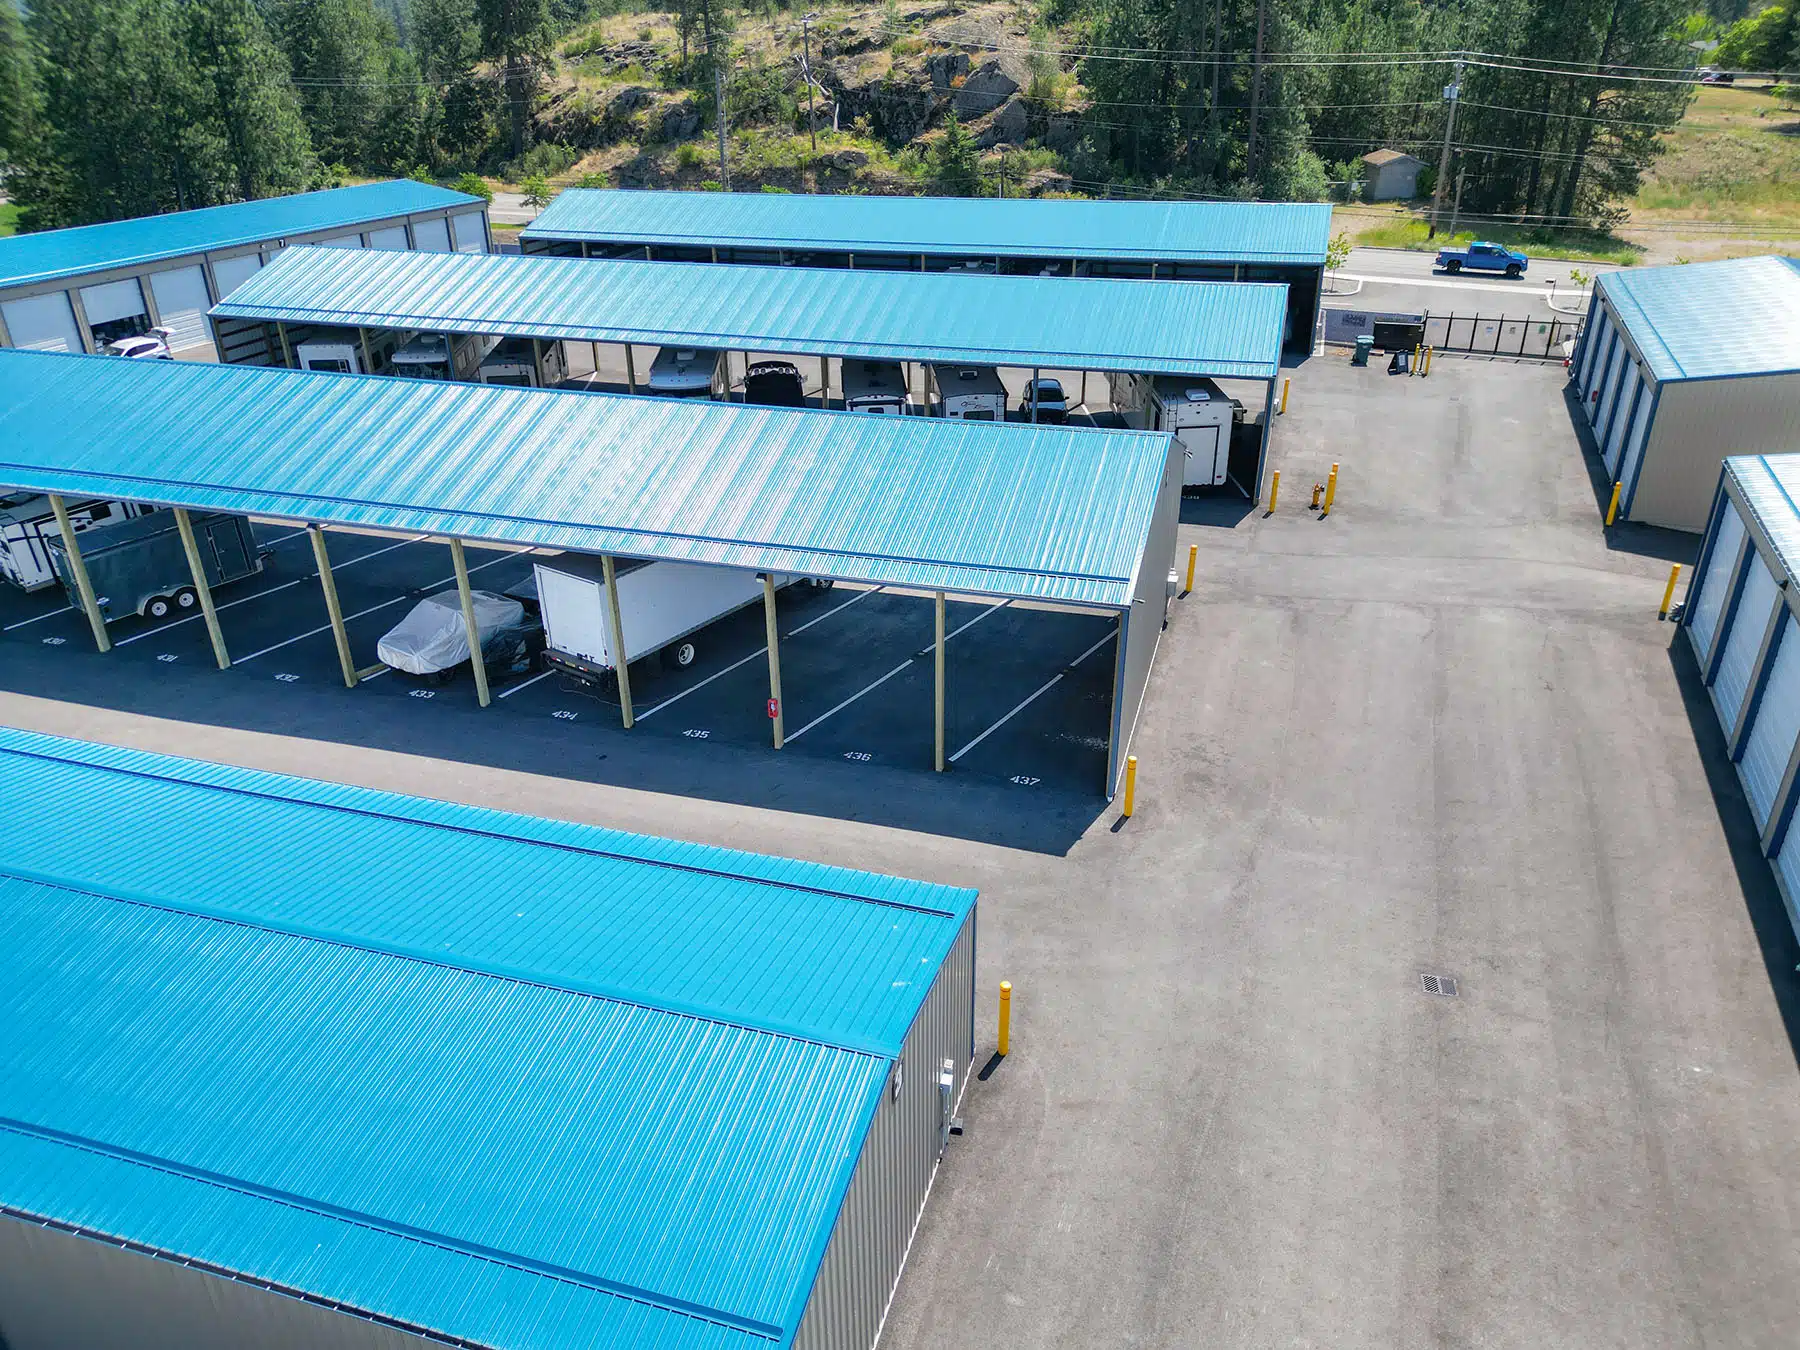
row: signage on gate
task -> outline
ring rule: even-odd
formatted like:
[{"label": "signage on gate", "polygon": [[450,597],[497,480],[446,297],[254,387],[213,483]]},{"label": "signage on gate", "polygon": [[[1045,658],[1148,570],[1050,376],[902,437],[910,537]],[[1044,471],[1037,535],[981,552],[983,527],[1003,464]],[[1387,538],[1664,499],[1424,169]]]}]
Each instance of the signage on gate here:
[{"label": "signage on gate", "polygon": [[1426,316],[1420,313],[1395,313],[1333,308],[1325,308],[1324,313],[1324,340],[1329,343],[1353,344],[1357,337],[1375,334],[1377,324],[1422,324]]},{"label": "signage on gate", "polygon": [[768,717],[772,720],[778,718],[780,714],[779,700],[775,698],[770,698],[767,702],[767,711]]}]

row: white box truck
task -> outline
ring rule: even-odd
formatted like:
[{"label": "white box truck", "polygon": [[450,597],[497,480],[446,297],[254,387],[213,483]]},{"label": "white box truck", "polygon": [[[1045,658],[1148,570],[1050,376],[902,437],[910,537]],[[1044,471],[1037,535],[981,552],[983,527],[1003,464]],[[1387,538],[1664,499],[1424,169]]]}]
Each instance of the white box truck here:
[{"label": "white box truck", "polygon": [[676,398],[717,398],[725,395],[724,352],[712,349],[665,347],[658,350],[642,390],[651,395]]},{"label": "white box truck", "polygon": [[1006,419],[1008,394],[996,368],[991,366],[947,365],[930,365],[928,371],[937,396],[933,415],[947,418],[1002,422]]},{"label": "white box truck", "polygon": [[845,411],[891,415],[906,415],[911,412],[905,373],[899,363],[846,358],[842,362],[842,386]]},{"label": "white box truck", "polygon": [[509,337],[504,339],[481,361],[477,374],[478,381],[485,384],[546,388],[557,388],[567,379],[567,373],[562,343],[558,341],[543,341],[535,349],[530,338]]},{"label": "white box truck", "polygon": [[[0,578],[27,592],[55,585],[58,579],[47,541],[61,537],[48,496],[0,489]],[[130,519],[149,513],[154,507],[116,500],[84,499],[65,502],[72,526],[77,535],[92,526]]]},{"label": "white box truck", "polygon": [[415,336],[393,353],[390,374],[414,379],[475,381],[482,361],[498,346],[499,338],[493,335],[473,334],[451,335],[424,333]]},{"label": "white box truck", "polygon": [[1173,432],[1182,445],[1185,458],[1183,487],[1219,486],[1226,483],[1233,425],[1244,417],[1242,404],[1226,395],[1212,380],[1116,373],[1109,375],[1110,401],[1129,426],[1140,429]]},{"label": "white box truck", "polygon": [[[666,667],[679,670],[693,665],[700,649],[695,635],[706,626],[742,608],[762,602],[760,574],[750,571],[662,561],[617,559],[616,578],[627,664],[660,652]],[[545,666],[596,685],[610,680],[617,665],[601,559],[591,555],[568,553],[534,563],[537,598],[545,633]],[[792,585],[796,578],[777,575],[776,586]]]}]

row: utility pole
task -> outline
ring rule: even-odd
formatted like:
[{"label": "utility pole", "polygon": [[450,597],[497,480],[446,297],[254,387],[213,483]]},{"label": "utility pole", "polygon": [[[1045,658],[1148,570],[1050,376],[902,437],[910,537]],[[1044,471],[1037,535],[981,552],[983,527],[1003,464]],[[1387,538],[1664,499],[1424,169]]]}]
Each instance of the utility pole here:
[{"label": "utility pole", "polygon": [[1434,190],[1428,238],[1436,238],[1439,216],[1449,174],[1449,162],[1459,100],[1463,63],[1460,58],[1455,61],[1452,82],[1444,88],[1444,98],[1449,104],[1444,138]]},{"label": "utility pole", "polygon": [[1246,166],[1247,177],[1255,178],[1258,160],[1258,128],[1263,69],[1263,59],[1268,0],[1258,0],[1253,75],[1252,79]]},{"label": "utility pole", "polygon": [[722,65],[715,50],[713,54],[718,152],[722,189],[730,191],[730,183],[727,154],[727,142],[725,88]]},{"label": "utility pole", "polygon": [[1454,237],[1456,233],[1460,211],[1460,202],[1467,173],[1466,166],[1459,166],[1456,181],[1449,231],[1450,236]]},{"label": "utility pole", "polygon": [[816,13],[808,13],[802,16],[803,36],[803,72],[807,85],[809,134],[812,152],[816,155],[816,121],[814,109],[814,83],[810,65],[810,46],[809,37],[810,23],[818,17]]}]

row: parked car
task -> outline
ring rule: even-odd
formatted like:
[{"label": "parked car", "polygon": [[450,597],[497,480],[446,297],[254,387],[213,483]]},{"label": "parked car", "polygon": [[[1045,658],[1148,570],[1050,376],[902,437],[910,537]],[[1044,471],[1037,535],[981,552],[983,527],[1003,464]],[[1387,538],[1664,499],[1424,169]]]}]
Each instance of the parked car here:
[{"label": "parked car", "polygon": [[1706,85],[1716,85],[1729,86],[1734,84],[1734,75],[1730,72],[1708,67],[1702,67],[1699,72],[1699,83]]},{"label": "parked car", "polygon": [[[1065,393],[1059,381],[1053,378],[1041,377],[1036,381],[1036,394],[1037,422],[1042,423],[1062,423],[1066,421],[1068,409]],[[1033,398],[1032,384],[1028,381],[1018,409],[1021,419],[1028,422],[1032,419]]]},{"label": "parked car", "polygon": [[803,380],[797,367],[789,361],[758,361],[748,367],[744,382],[746,402],[779,407],[807,407]]},{"label": "parked car", "polygon": [[117,340],[108,344],[108,354],[133,359],[155,359],[172,360],[173,356],[167,342],[174,336],[173,330],[163,327],[151,327],[146,333]]},{"label": "parked car", "polygon": [[[424,598],[378,641],[377,657],[390,668],[445,684],[469,661],[470,651],[459,592],[453,588]],[[543,626],[519,599],[483,590],[473,590],[471,594],[484,662],[490,670],[522,672],[531,668],[543,647]]]},{"label": "parked car", "polygon": [[1506,276],[1516,278],[1525,272],[1529,264],[1528,256],[1495,243],[1475,241],[1465,250],[1441,249],[1436,256],[1436,266],[1451,274],[1457,273],[1464,269],[1500,272]]}]

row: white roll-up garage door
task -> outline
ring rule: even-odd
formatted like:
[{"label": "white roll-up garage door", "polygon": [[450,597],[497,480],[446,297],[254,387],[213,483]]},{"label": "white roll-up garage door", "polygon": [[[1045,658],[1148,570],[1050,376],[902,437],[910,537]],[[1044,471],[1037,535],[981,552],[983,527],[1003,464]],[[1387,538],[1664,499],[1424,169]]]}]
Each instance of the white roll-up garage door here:
[{"label": "white roll-up garage door", "polygon": [[1800,625],[1791,613],[1785,619],[1765,687],[1748,734],[1739,769],[1759,828],[1765,828],[1800,729]]},{"label": "white roll-up garage door", "polygon": [[124,320],[139,316],[147,317],[147,310],[140,285],[135,277],[118,281],[82,288],[80,294],[90,327],[119,320]]},{"label": "white roll-up garage door", "polygon": [[262,264],[260,254],[252,253],[217,261],[212,265],[221,300],[226,297],[258,270]]},{"label": "white roll-up garage door", "polygon": [[1745,528],[1734,505],[1726,499],[1715,542],[1697,589],[1690,596],[1689,636],[1702,667],[1708,662],[1720,617],[1729,596]]},{"label": "white roll-up garage door", "polygon": [[369,245],[371,249],[403,251],[409,247],[405,226],[396,226],[369,232]]},{"label": "white roll-up garage door", "polygon": [[1620,336],[1615,335],[1604,384],[1601,389],[1601,397],[1595,408],[1593,426],[1597,435],[1603,433],[1607,426],[1607,421],[1623,381],[1626,368],[1632,364],[1629,351]]},{"label": "white roll-up garage door", "polygon": [[310,246],[343,249],[359,249],[363,247],[360,233],[334,237],[317,241],[309,241]]},{"label": "white roll-up garage door", "polygon": [[1582,392],[1584,406],[1591,406],[1591,401],[1586,396],[1592,388],[1601,365],[1601,358],[1611,339],[1611,322],[1606,306],[1602,305],[1597,308],[1593,330],[1584,345],[1578,381],[1578,386]]},{"label": "white roll-up garage door", "polygon": [[487,242],[481,214],[477,211],[459,213],[450,217],[456,251],[482,253],[487,251]]},{"label": "white roll-up garage door", "polygon": [[182,351],[210,345],[210,335],[205,317],[210,304],[203,267],[193,266],[151,274],[150,283],[161,324],[173,332],[168,344],[172,351]]},{"label": "white roll-up garage door", "polygon": [[1616,400],[1610,424],[1607,429],[1604,459],[1609,476],[1617,480],[1629,423],[1635,415],[1635,400],[1639,398],[1642,382],[1639,369],[1626,353],[1620,391]]},{"label": "white roll-up garage door", "polygon": [[1734,734],[1756,660],[1779,594],[1774,577],[1760,555],[1753,553],[1750,557],[1739,603],[1732,617],[1725,637],[1718,670],[1712,689],[1715,707],[1722,727],[1728,738]]},{"label": "white roll-up garage door", "polygon": [[1800,903],[1800,833],[1790,823],[1776,859],[1776,867],[1790,896],[1795,898],[1796,903]]},{"label": "white roll-up garage door", "polygon": [[422,251],[451,251],[448,227],[446,221],[442,217],[414,222],[412,226],[416,249]]},{"label": "white roll-up garage door", "polygon": [[80,353],[84,348],[67,292],[58,291],[29,298],[5,302],[0,308],[12,345],[19,348]]},{"label": "white roll-up garage door", "polygon": [[1647,382],[1643,382],[1625,451],[1622,467],[1616,479],[1624,484],[1625,513],[1629,515],[1629,505],[1642,457],[1650,424],[1651,411],[1655,401],[1656,389]]}]

